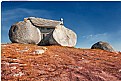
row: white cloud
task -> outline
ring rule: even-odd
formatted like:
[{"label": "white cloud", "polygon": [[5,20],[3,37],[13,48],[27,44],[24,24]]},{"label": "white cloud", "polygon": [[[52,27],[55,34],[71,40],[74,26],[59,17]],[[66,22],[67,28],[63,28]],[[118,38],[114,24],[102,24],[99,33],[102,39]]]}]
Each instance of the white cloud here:
[{"label": "white cloud", "polygon": [[[105,41],[107,42],[113,46],[113,48],[118,51],[121,51],[121,30],[119,30],[117,32],[112,32],[112,33],[90,34],[90,35],[82,36],[83,41],[81,41],[80,45],[81,45],[81,47],[90,48],[92,44],[93,45],[95,43],[99,41]],[[90,46],[90,47],[89,47]]]},{"label": "white cloud", "polygon": [[51,12],[50,12],[46,10],[42,10],[30,9],[21,8],[17,8],[15,9],[4,11],[2,11],[2,16],[3,20],[1,21],[6,21],[11,20],[15,18],[26,17],[32,16],[43,17],[47,17],[45,18],[50,17],[51,17]]},{"label": "white cloud", "polygon": [[107,39],[105,38],[107,35],[107,33],[103,33],[101,34],[93,34],[95,35],[91,34],[86,36],[83,36],[84,38],[92,40],[96,40],[94,39],[98,40],[102,39],[103,36],[103,39]]},{"label": "white cloud", "polygon": [[2,24],[1,29],[1,34],[2,32],[1,37],[2,38],[1,41],[4,42],[9,42],[8,34],[9,28],[10,30],[11,25],[19,21],[23,21],[24,18],[27,17],[33,16],[36,17],[51,18],[53,17],[51,17],[52,13],[52,12],[45,10],[41,10],[31,9],[19,8],[15,8],[17,9],[5,10],[4,10],[1,12],[2,16],[1,15],[2,19],[1,18],[2,21],[1,26]]}]

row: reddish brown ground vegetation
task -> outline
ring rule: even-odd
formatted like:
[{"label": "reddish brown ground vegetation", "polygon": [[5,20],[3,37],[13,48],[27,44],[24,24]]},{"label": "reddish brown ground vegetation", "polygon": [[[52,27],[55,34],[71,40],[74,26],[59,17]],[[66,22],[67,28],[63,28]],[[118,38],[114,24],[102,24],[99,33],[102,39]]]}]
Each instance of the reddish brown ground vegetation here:
[{"label": "reddish brown ground vegetation", "polygon": [[42,54],[36,54],[34,51],[38,49],[42,49],[42,46],[31,45],[27,44],[2,44],[1,46],[2,48],[1,59],[1,68],[2,74],[1,72],[2,77],[2,81],[121,81],[121,52],[117,53],[110,52],[102,50],[90,49],[83,49],[67,47],[57,46],[44,46],[48,49]]}]

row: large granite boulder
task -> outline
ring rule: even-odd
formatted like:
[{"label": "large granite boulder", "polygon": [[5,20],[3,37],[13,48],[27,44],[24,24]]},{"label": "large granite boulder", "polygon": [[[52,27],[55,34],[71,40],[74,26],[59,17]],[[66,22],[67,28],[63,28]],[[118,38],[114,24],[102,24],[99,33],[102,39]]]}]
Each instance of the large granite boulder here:
[{"label": "large granite boulder", "polygon": [[56,45],[67,46],[71,47],[75,46],[77,41],[77,37],[75,33],[71,30],[67,28],[63,25],[62,21],[51,20],[47,19],[39,18],[31,17],[27,17],[29,18],[24,18],[24,21],[20,22],[17,23],[12,26],[9,32],[9,37],[12,42],[23,43],[31,44],[46,45]]},{"label": "large granite boulder", "polygon": [[32,25],[30,21],[28,20],[24,20],[26,21],[22,21],[15,24],[11,26],[10,30],[9,31],[9,38],[13,43],[17,43],[30,44],[38,44],[40,42],[41,38],[41,34],[39,30],[39,29]]},{"label": "large granite boulder", "polygon": [[67,46],[71,47],[76,45],[77,39],[76,41],[77,37],[76,34],[71,30],[63,26],[60,27],[62,28],[59,28],[55,29],[53,33],[53,37],[56,42],[62,46]]},{"label": "large granite boulder", "polygon": [[101,41],[98,42],[93,45],[92,45],[91,49],[100,49],[112,52],[116,52],[115,51],[109,43]]}]

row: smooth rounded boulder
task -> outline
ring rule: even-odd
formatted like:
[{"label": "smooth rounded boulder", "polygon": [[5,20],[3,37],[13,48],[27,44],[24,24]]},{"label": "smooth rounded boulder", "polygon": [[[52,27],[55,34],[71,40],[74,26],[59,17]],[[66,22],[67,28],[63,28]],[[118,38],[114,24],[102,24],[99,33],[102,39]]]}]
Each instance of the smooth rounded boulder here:
[{"label": "smooth rounded boulder", "polygon": [[100,49],[112,52],[116,52],[115,51],[112,46],[108,43],[106,42],[100,41],[98,42],[93,45],[92,45],[91,49]]},{"label": "smooth rounded boulder", "polygon": [[59,45],[63,46],[67,46],[72,47],[76,45],[77,39],[77,35],[71,30],[63,26],[61,27],[63,28],[59,28],[55,29],[55,31],[53,33],[53,38]]},{"label": "smooth rounded boulder", "polygon": [[13,24],[15,25],[12,25],[9,31],[9,39],[10,39],[12,43],[16,43],[29,44],[38,44],[40,42],[41,38],[41,34],[38,28],[34,27],[29,20],[25,20],[27,21],[23,21]]}]

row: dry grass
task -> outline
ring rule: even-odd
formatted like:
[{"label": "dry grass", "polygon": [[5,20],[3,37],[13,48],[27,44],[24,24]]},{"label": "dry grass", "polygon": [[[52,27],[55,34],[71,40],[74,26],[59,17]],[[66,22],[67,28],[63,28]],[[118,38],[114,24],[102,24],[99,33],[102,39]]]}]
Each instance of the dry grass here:
[{"label": "dry grass", "polygon": [[33,52],[37,49],[42,49],[42,46],[39,46],[27,44],[2,44],[2,81],[120,81],[121,79],[121,52],[117,53],[110,52],[102,50],[88,49],[79,49],[71,47],[55,46],[45,46],[47,47],[47,51],[45,53],[41,54],[36,54]]}]

